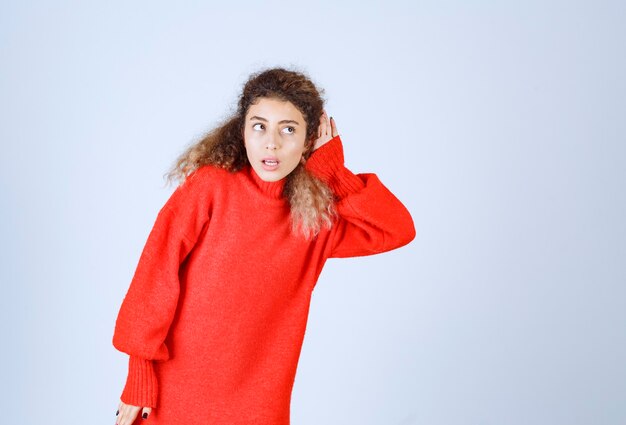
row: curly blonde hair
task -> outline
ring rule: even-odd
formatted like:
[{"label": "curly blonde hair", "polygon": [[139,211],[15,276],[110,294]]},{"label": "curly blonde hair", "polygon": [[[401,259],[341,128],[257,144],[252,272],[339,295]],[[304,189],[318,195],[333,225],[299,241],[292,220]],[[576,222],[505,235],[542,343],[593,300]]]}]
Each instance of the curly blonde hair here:
[{"label": "curly blonde hair", "polygon": [[[318,90],[311,80],[305,73],[278,67],[264,70],[253,73],[243,87],[236,112],[202,137],[202,139],[188,147],[177,159],[166,175],[168,181],[178,180],[180,185],[195,170],[205,165],[212,165],[236,172],[249,165],[243,138],[243,130],[248,109],[261,98],[271,98],[291,102],[302,114],[306,122],[306,133],[304,158],[308,159],[311,154],[324,104],[322,97],[323,89]],[[301,162],[286,178],[282,195],[289,200],[292,229],[310,239],[318,234],[323,227],[330,228],[336,215],[332,190],[323,182],[307,171]]]}]

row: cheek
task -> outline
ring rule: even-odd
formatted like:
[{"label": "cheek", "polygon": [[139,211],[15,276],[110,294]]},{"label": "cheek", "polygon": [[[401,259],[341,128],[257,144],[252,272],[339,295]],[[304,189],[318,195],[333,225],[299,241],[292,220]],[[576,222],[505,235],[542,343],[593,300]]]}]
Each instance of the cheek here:
[{"label": "cheek", "polygon": [[253,135],[248,132],[245,132],[243,136],[243,143],[245,148],[247,149],[253,147],[253,143],[254,139]]},{"label": "cheek", "polygon": [[303,154],[305,150],[305,146],[301,143],[296,143],[292,148],[290,152],[290,156],[293,158],[297,158],[299,160],[300,158]]},{"label": "cheek", "polygon": [[250,140],[248,137],[244,137],[243,143],[244,149],[249,159],[254,150],[254,147],[250,145]]}]

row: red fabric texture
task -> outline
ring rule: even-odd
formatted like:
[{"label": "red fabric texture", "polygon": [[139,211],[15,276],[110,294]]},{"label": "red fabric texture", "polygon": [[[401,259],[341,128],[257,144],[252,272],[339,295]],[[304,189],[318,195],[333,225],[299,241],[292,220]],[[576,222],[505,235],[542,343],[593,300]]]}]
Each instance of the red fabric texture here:
[{"label": "red fabric texture", "polygon": [[135,272],[118,314],[112,342],[115,348],[129,355],[128,374],[121,399],[124,403],[154,408],[148,420],[135,423],[202,425],[236,424],[289,425],[291,394],[305,331],[311,295],[327,258],[372,255],[407,245],[416,236],[413,221],[405,206],[383,185],[375,174],[354,174],[344,166],[341,138],[337,136],[312,153],[305,166],[308,171],[328,184],[336,196],[337,219],[331,229],[324,229],[311,241],[291,232],[288,202],[282,195],[285,179],[275,182],[263,182],[249,166],[234,173],[212,166],[203,166],[190,175],[174,192],[159,212],[141,255]]}]

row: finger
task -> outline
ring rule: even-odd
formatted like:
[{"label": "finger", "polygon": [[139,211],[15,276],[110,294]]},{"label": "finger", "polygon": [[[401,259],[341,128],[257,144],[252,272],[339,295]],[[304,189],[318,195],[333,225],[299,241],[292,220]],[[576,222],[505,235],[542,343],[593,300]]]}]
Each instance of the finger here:
[{"label": "finger", "polygon": [[331,132],[331,126],[330,119],[326,111],[324,110],[323,116],[324,115],[325,124],[326,136],[329,136]]},{"label": "finger", "polygon": [[318,137],[323,137],[325,136],[327,132],[326,125],[326,120],[324,115],[323,113],[320,119],[320,136]]},{"label": "finger", "polygon": [[332,130],[332,137],[336,137],[338,135],[338,131],[336,125],[336,123],[333,117],[330,117],[330,121]]},{"label": "finger", "polygon": [[321,136],[321,127],[322,119],[320,116],[320,118],[317,129],[317,134],[316,138],[320,138]]},{"label": "finger", "polygon": [[147,419],[149,416],[152,410],[152,409],[148,407],[144,407],[142,411],[142,418]]},{"label": "finger", "polygon": [[123,423],[127,408],[127,406],[125,403],[121,402],[120,401],[119,414],[117,417],[116,424],[121,424]]},{"label": "finger", "polygon": [[117,424],[122,425],[127,425],[128,409],[126,405],[122,405],[120,409],[120,413],[117,419]]},{"label": "finger", "polygon": [[322,137],[323,133],[325,120],[324,119],[324,113],[323,111],[321,115],[320,115],[318,127],[318,132],[317,136],[318,138]]},{"label": "finger", "polygon": [[116,419],[116,425],[120,425],[124,423],[126,413],[127,409],[127,405],[125,403],[121,402],[120,403],[118,411],[119,412]]}]

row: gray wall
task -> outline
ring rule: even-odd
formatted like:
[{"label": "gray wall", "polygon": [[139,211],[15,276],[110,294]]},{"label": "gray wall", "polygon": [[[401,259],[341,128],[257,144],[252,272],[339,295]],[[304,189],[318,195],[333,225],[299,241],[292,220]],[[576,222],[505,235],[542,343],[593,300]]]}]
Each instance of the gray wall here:
[{"label": "gray wall", "polygon": [[13,2],[0,4],[0,216],[2,304],[2,423],[112,424],[126,374],[127,356],[110,345],[115,318],[156,214],[173,189],[161,177],[181,150],[231,111],[243,80],[261,66],[299,66],[326,90],[329,113],[335,117],[345,145],[346,165],[355,172],[375,172],[413,213],[418,236],[410,246],[374,257],[329,261],[314,292],[307,332],[293,393],[292,418],[294,425],[343,424],[521,424],[626,424],[626,143],[626,34],[624,1],[472,2],[462,1],[384,2],[228,2]]}]

